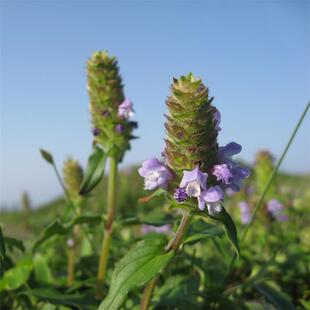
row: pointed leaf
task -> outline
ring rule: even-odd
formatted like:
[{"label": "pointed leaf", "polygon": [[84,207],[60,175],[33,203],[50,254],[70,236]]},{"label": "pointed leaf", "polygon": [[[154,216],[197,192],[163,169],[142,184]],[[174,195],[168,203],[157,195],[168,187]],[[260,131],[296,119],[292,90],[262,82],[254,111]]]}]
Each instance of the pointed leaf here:
[{"label": "pointed leaf", "polygon": [[0,292],[3,290],[13,290],[19,287],[27,281],[29,277],[32,270],[32,262],[29,260],[21,260],[23,261],[19,261],[17,265],[10,269],[6,271],[0,281]]},{"label": "pointed leaf", "polygon": [[85,174],[81,185],[80,192],[81,195],[84,195],[88,193],[92,190],[98,185],[102,178],[104,174],[105,167],[107,156],[107,155],[102,149],[97,146],[95,146],[92,153],[89,158]]},{"label": "pointed leaf", "polygon": [[110,288],[108,294],[101,304],[98,310],[118,310],[120,307],[126,299],[127,295],[131,289],[144,285],[162,271],[174,254],[171,252],[165,252],[165,247],[166,243],[166,239],[158,236],[155,238],[147,238],[140,242],[125,255],[117,265],[113,273]]},{"label": "pointed leaf", "polygon": [[14,238],[8,237],[4,237],[4,240],[7,247],[11,250],[14,248],[16,248],[22,252],[26,251],[25,250],[25,247],[22,241],[20,240],[18,240]]},{"label": "pointed leaf", "polygon": [[213,218],[223,223],[225,228],[226,234],[228,238],[236,251],[238,258],[240,254],[239,242],[238,241],[237,230],[235,225],[232,219],[225,209],[222,207],[221,211],[212,217]]},{"label": "pointed leaf", "polygon": [[254,284],[255,289],[267,299],[274,306],[276,310],[283,310],[281,309],[292,310],[296,308],[293,305],[289,300],[284,294],[265,284],[260,283],[262,284]]},{"label": "pointed leaf", "polygon": [[53,157],[51,153],[43,149],[40,149],[41,156],[46,160],[49,164],[54,165],[54,161]]}]

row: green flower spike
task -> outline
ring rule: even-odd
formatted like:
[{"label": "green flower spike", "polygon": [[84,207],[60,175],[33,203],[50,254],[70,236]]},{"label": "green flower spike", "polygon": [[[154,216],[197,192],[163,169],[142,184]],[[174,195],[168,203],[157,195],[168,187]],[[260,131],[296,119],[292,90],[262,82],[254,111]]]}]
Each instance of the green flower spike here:
[{"label": "green flower spike", "polygon": [[82,197],[79,193],[80,187],[83,177],[83,170],[77,160],[70,158],[65,161],[63,168],[64,183],[70,197],[74,203],[79,204],[81,201]]},{"label": "green flower spike", "polygon": [[186,76],[182,76],[178,79],[174,79],[171,89],[171,93],[166,102],[169,112],[165,126],[167,132],[167,136],[165,149],[166,163],[177,176],[176,184],[179,184],[181,178],[184,170],[191,170],[198,166],[202,172],[209,172],[217,160],[218,148],[217,138],[218,134],[217,122],[215,116],[217,109],[212,105],[213,97],[209,97],[208,90],[200,80],[195,78],[191,73]]},{"label": "green flower spike", "polygon": [[[131,131],[138,125],[134,122],[128,120],[127,114],[120,114],[120,106],[122,103],[126,105],[126,100],[124,103],[124,97],[122,81],[116,59],[115,57],[110,57],[106,51],[100,51],[94,53],[87,63],[88,81],[88,89],[90,100],[90,108],[92,119],[94,139],[94,144],[98,144],[102,146],[106,152],[113,150],[114,154],[121,160],[126,150],[130,149],[130,145],[129,141],[134,138]],[[131,109],[131,103],[129,102]]]}]

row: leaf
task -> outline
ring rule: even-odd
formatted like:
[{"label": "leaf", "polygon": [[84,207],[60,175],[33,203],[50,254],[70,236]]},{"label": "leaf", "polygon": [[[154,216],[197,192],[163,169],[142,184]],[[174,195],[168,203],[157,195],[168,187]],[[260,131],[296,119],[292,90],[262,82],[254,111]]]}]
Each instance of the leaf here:
[{"label": "leaf", "polygon": [[291,302],[289,300],[284,294],[265,284],[260,284],[256,283],[258,284],[254,284],[254,288],[268,300],[276,309],[277,310],[284,310],[282,309],[289,310],[294,310],[295,308]]},{"label": "leaf", "polygon": [[[68,294],[63,294],[51,288],[47,289],[34,289],[25,291],[20,294],[25,294],[31,296],[33,296],[43,301],[47,301],[53,304],[60,305],[64,305],[76,307],[79,309],[90,309],[91,305],[95,306],[96,302],[92,297],[79,294],[70,295]],[[92,307],[91,307],[91,309],[97,309]]]},{"label": "leaf", "polygon": [[54,283],[54,279],[50,268],[45,257],[39,253],[35,255],[33,259],[34,263],[34,270],[35,276],[37,281],[44,283]]},{"label": "leaf", "polygon": [[34,252],[41,244],[55,235],[65,235],[70,233],[72,229],[75,225],[84,224],[88,224],[95,225],[100,224],[103,220],[102,216],[98,215],[81,215],[83,216],[76,217],[72,222],[67,225],[66,225],[62,223],[57,219],[48,226],[44,232],[42,237],[36,242],[33,248]]},{"label": "leaf", "polygon": [[14,238],[8,237],[4,237],[5,245],[6,243],[7,247],[11,249],[16,248],[22,252],[25,252],[25,247],[22,241],[20,240],[18,240]]},{"label": "leaf", "polygon": [[7,290],[13,290],[19,287],[27,281],[33,268],[32,263],[30,260],[22,260],[14,267],[6,271],[0,281],[0,291]]},{"label": "leaf", "polygon": [[33,252],[34,251],[45,241],[55,235],[64,235],[68,233],[69,229],[64,225],[57,219],[49,225],[45,230],[43,235],[35,244],[33,248]]},{"label": "leaf", "polygon": [[239,259],[240,251],[239,244],[238,240],[237,231],[236,227],[232,219],[225,209],[222,207],[220,212],[213,216],[211,217],[223,223],[225,227],[225,229],[227,236],[234,248],[237,254],[237,255]]},{"label": "leaf", "polygon": [[4,237],[2,233],[2,229],[0,225],[0,258],[3,259],[5,258],[6,253],[6,249]]},{"label": "leaf", "polygon": [[174,254],[173,252],[165,252],[166,239],[162,237],[157,236],[157,238],[148,238],[136,244],[120,261],[116,266],[112,276],[110,288],[108,294],[101,304],[98,310],[118,310],[120,307],[126,299],[128,292],[133,288],[141,286],[149,281],[162,271]]},{"label": "leaf", "polygon": [[54,165],[54,161],[53,157],[51,153],[43,149],[40,149],[41,157],[42,155],[43,159],[45,159],[49,164]]},{"label": "leaf", "polygon": [[86,171],[81,185],[80,192],[81,195],[84,195],[88,193],[92,190],[98,185],[102,178],[104,174],[105,167],[107,156],[105,152],[100,148],[96,145],[93,150],[93,152],[90,156],[88,160]]},{"label": "leaf", "polygon": [[204,239],[210,238],[213,237],[222,236],[223,234],[224,233],[222,228],[212,226],[214,227],[210,227],[200,232],[191,234],[185,239],[184,244],[194,244]]}]

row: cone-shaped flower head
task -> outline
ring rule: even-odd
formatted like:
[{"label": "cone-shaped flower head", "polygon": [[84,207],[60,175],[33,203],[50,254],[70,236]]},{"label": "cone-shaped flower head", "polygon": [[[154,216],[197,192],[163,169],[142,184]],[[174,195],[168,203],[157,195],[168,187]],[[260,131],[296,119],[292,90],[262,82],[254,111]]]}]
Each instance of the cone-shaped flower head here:
[{"label": "cone-shaped flower head", "polygon": [[197,165],[202,172],[209,172],[210,168],[216,163],[218,148],[217,138],[218,134],[218,127],[220,119],[217,109],[211,105],[213,98],[209,98],[208,89],[202,83],[200,79],[196,79],[191,73],[178,79],[174,79],[171,89],[171,93],[166,102],[169,113],[166,115],[167,121],[165,125],[167,132],[167,136],[165,150],[165,155],[167,164],[176,174],[178,181],[180,181],[184,170],[193,170]]},{"label": "cone-shaped flower head", "polygon": [[106,51],[93,53],[87,64],[88,78],[88,89],[90,100],[90,108],[92,119],[93,128],[92,130],[95,142],[103,146],[106,151],[114,147],[120,158],[121,159],[125,151],[130,148],[129,140],[133,138],[132,131],[136,126],[136,122],[130,122],[129,119],[133,114],[132,102],[128,99],[124,100],[123,86],[116,58],[110,57]]},{"label": "cone-shaped flower head", "polygon": [[82,196],[79,195],[80,187],[83,177],[83,170],[77,161],[73,159],[70,158],[65,161],[63,168],[64,183],[69,195],[73,202],[78,203],[82,200]]}]

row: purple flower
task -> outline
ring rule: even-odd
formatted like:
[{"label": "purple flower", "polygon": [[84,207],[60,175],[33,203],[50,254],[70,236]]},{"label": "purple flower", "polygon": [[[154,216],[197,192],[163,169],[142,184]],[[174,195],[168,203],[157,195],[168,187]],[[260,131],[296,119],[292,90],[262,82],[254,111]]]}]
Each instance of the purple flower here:
[{"label": "purple flower", "polygon": [[283,204],[276,199],[271,199],[267,204],[267,209],[268,211],[272,216],[274,218],[277,220],[282,221],[287,221],[288,219],[288,218],[283,212],[284,208]]},{"label": "purple flower", "polygon": [[165,189],[167,189],[169,180],[172,179],[172,175],[170,171],[165,165],[155,158],[154,158],[147,160],[142,163],[142,167],[138,170],[139,174],[145,179],[145,189],[152,190],[159,187]]},{"label": "purple flower", "polygon": [[115,128],[115,131],[120,134],[123,133],[124,129],[124,128],[122,124],[117,124]]},{"label": "purple flower", "polygon": [[242,149],[241,145],[238,145],[240,144],[233,142],[231,142],[226,145],[227,146],[221,147],[219,147],[219,159],[220,163],[224,163],[228,164],[232,162],[232,156],[240,153]]},{"label": "purple flower", "polygon": [[232,142],[224,146],[219,148],[218,160],[220,164],[214,166],[212,174],[216,176],[217,180],[222,182],[225,186],[230,188],[234,191],[239,191],[242,186],[243,180],[248,177],[250,173],[249,169],[240,166],[232,160],[232,156],[237,154],[241,152],[242,146],[234,142]]},{"label": "purple flower", "polygon": [[100,133],[100,129],[96,128],[94,128],[93,127],[92,132],[94,136],[98,136]]},{"label": "purple flower", "polygon": [[231,183],[233,179],[233,175],[232,170],[230,166],[226,164],[222,164],[220,165],[215,165],[212,170],[212,174],[216,177],[217,181],[220,181],[225,184],[229,184]]},{"label": "purple flower", "polygon": [[133,106],[132,102],[128,99],[127,99],[121,103],[118,108],[118,116],[123,119],[127,119],[133,116],[134,115]]},{"label": "purple flower", "polygon": [[215,124],[215,129],[219,131],[221,131],[221,129],[219,125],[220,125],[221,121],[221,115],[219,111],[220,110],[216,110],[213,115],[213,117]]},{"label": "purple flower", "polygon": [[183,188],[177,188],[174,193],[173,197],[179,202],[181,202],[185,201],[188,197],[188,196],[185,189]]},{"label": "purple flower", "polygon": [[204,210],[207,203],[209,213],[214,215],[214,212],[219,212],[221,208],[220,207],[219,202],[224,198],[224,194],[222,189],[218,186],[211,187],[207,190],[207,180],[208,174],[200,171],[198,167],[191,171],[183,171],[183,177],[180,184],[180,188],[184,188],[186,193],[190,197],[197,197],[198,201],[198,209]]},{"label": "purple flower", "polygon": [[249,223],[251,219],[251,215],[250,208],[247,202],[245,201],[240,201],[239,203],[239,207],[241,215],[241,221],[243,224],[247,224]]},{"label": "purple flower", "polygon": [[166,224],[161,226],[145,225],[142,225],[141,230],[142,234],[146,234],[151,232],[160,233],[171,233],[172,231],[171,226],[170,224]]}]

